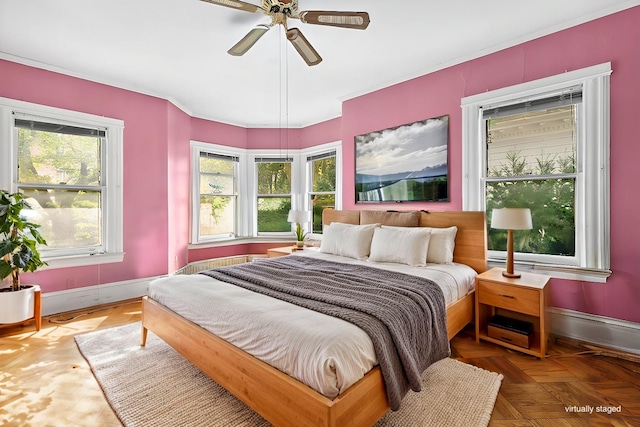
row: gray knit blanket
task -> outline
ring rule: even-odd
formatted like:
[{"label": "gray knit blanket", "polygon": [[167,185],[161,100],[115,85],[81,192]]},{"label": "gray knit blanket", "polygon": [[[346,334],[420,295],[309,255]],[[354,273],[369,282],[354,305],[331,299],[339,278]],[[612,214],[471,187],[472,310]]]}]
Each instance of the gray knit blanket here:
[{"label": "gray knit blanket", "polygon": [[446,310],[443,293],[435,283],[427,279],[360,265],[338,263],[306,257],[287,256],[256,261],[200,272],[216,279],[348,321],[364,330],[371,338],[383,377],[391,410],[398,410],[402,399],[408,390],[421,391],[421,373],[433,363],[451,355],[446,326]]}]

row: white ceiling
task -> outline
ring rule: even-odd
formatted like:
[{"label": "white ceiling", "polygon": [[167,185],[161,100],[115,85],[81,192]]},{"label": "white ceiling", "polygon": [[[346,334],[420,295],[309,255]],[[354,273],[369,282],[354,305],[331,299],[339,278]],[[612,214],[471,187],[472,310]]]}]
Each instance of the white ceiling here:
[{"label": "white ceiling", "polygon": [[[258,23],[269,23],[271,18],[261,14],[253,14],[195,0],[0,0],[0,58],[27,64],[168,99],[192,116],[248,127],[302,127],[340,116],[342,101],[464,61],[640,4],[640,0],[520,0],[453,0],[438,2],[422,0],[387,1],[345,0],[299,0],[301,10],[367,11],[372,21],[365,31],[305,24],[293,19],[289,25],[300,29],[324,59],[319,65],[308,68],[277,27],[272,29],[243,57],[232,57],[225,52]],[[258,5],[260,0],[245,0]]]}]

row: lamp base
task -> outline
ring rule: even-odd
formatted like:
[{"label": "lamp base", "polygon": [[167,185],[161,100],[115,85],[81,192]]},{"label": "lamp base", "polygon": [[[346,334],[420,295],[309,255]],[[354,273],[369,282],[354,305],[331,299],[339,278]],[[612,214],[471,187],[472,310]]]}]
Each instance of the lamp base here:
[{"label": "lamp base", "polygon": [[510,273],[505,270],[502,273],[503,276],[509,278],[520,278],[521,276],[521,274],[519,273]]}]

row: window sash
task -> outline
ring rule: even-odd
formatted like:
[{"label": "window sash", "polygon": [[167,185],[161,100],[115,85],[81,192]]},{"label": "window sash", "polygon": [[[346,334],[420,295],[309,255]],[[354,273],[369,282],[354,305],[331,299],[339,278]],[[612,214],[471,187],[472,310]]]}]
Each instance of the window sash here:
[{"label": "window sash", "polygon": [[[489,218],[487,198],[490,184],[498,183],[555,181],[565,179],[575,180],[574,189],[581,184],[582,176],[576,173],[539,174],[531,173],[523,175],[505,175],[497,176],[489,175],[489,145],[488,141],[489,131],[488,120],[516,116],[525,116],[529,114],[564,106],[580,104],[582,99],[582,84],[562,91],[558,94],[538,99],[503,103],[500,107],[482,108],[483,150],[483,157],[488,164],[482,169],[481,183],[483,181],[483,209]],[[547,262],[568,264],[576,266],[580,263],[575,250],[572,254],[555,254],[528,252],[520,252],[516,246],[514,253],[517,259],[525,259],[534,260],[538,257],[544,257]],[[580,247],[584,239],[575,226],[576,218],[579,214],[580,205],[575,198],[573,202],[574,210],[574,225],[573,241],[566,242],[570,248],[572,243],[575,248]],[[505,250],[489,250],[489,254],[496,258],[503,259],[506,255],[506,247]],[[575,118],[577,129],[581,126],[583,120],[582,109],[577,109]],[[576,148],[581,147],[583,143],[580,139],[580,134],[576,129],[577,137]],[[526,142],[513,142],[517,149],[526,146]],[[488,223],[486,232],[495,234]]]},{"label": "window sash", "polygon": [[334,176],[334,189],[331,191],[318,191],[314,190],[316,184],[315,177],[315,161],[332,158],[336,158],[336,167],[338,162],[337,151],[335,150],[325,152],[307,156],[307,194],[306,201],[308,204],[306,208],[312,212],[310,224],[304,224],[305,231],[317,234],[322,234],[322,211],[327,205],[321,204],[317,207],[315,201],[323,199],[327,196],[332,196],[334,209],[336,204],[336,189],[338,182],[338,177]]},{"label": "window sash", "polygon": [[[289,209],[293,209],[294,205],[294,184],[295,164],[293,157],[264,157],[255,157],[255,189],[256,193],[255,202],[255,234],[258,236],[266,236],[289,235],[293,232],[292,224],[290,224],[286,221],[287,213],[281,213],[278,215],[276,210],[270,215],[266,215],[266,211],[261,210],[260,205],[260,201],[271,199],[289,200]],[[290,173],[289,192],[285,193],[263,193],[259,192],[260,173],[258,165],[261,163],[275,163],[290,164]],[[280,217],[280,221],[281,229],[275,230],[265,230],[265,228],[272,229],[277,228],[278,216]],[[272,220],[270,225],[263,223],[266,216]],[[272,224],[275,220],[276,224]]]},{"label": "window sash", "polygon": [[[107,180],[105,175],[106,161],[104,154],[107,143],[106,133],[105,129],[96,129],[68,124],[59,120],[49,120],[44,117],[35,118],[25,114],[13,114],[23,118],[14,118],[14,140],[17,145],[21,142],[18,135],[20,129],[56,134],[60,134],[94,138],[99,138],[97,166],[99,170],[98,183],[95,185],[38,183],[34,181],[20,180],[20,156],[16,156],[16,162],[14,166],[16,171],[14,184],[18,190],[29,193],[29,190],[44,192],[59,190],[63,196],[84,191],[88,194],[96,193],[99,200],[97,210],[97,217],[87,223],[74,223],[72,218],[77,215],[59,215],[58,209],[72,209],[81,217],[88,213],[81,208],[55,208],[43,207],[43,211],[58,219],[48,231],[45,223],[40,231],[48,244],[38,248],[43,259],[69,256],[101,254],[107,251],[106,245],[107,239],[105,232],[108,228],[104,211],[105,205],[103,194],[106,189]],[[97,234],[95,244],[80,243],[86,239],[85,233],[90,233],[93,228]],[[55,232],[63,229],[67,231],[56,237]],[[78,234],[71,241],[64,236]],[[89,213],[89,217],[96,216]],[[79,230],[80,225],[83,229]]]},{"label": "window sash", "polygon": [[[238,235],[238,223],[239,219],[238,214],[239,210],[238,191],[240,167],[239,169],[240,157],[236,155],[223,154],[218,152],[210,151],[202,147],[193,147],[194,153],[193,157],[195,162],[194,170],[194,176],[192,184],[192,209],[193,211],[191,224],[192,230],[192,242],[196,243],[233,238]],[[229,198],[230,204],[224,207],[226,209],[231,208],[231,224],[229,232],[209,233],[205,233],[202,214],[203,206],[203,198],[214,197]],[[201,186],[203,176],[214,176],[231,177],[233,189],[231,193],[216,193],[204,191]],[[200,171],[200,159],[213,159],[233,162],[233,174],[226,173],[204,172]],[[230,219],[227,216],[223,219]]]}]

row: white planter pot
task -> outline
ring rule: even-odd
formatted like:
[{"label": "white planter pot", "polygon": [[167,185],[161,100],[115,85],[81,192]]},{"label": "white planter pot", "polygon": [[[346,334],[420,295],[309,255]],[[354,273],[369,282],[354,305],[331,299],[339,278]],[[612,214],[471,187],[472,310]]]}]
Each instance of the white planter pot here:
[{"label": "white planter pot", "polygon": [[21,322],[34,317],[35,293],[37,286],[31,285],[21,285],[24,286],[28,286],[27,288],[12,292],[0,292],[0,324],[8,324]]}]

